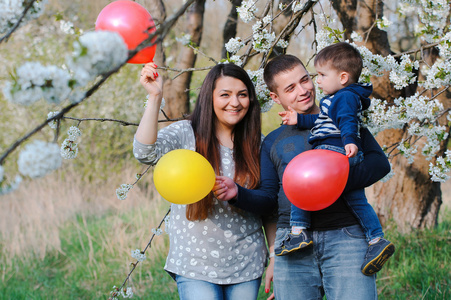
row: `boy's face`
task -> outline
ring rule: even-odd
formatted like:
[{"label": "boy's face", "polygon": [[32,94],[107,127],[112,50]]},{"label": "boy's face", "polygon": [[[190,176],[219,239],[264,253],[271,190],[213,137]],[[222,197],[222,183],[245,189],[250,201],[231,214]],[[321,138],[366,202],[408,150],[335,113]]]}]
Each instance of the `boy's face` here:
[{"label": "boy's face", "polygon": [[317,81],[318,87],[322,90],[324,94],[329,95],[333,94],[339,90],[345,87],[348,80],[343,80],[344,76],[347,76],[347,72],[339,71],[331,67],[330,63],[326,63],[321,65],[315,65],[317,72]]},{"label": "boy's face", "polygon": [[308,73],[302,65],[299,65],[288,71],[278,73],[274,78],[274,81],[277,87],[275,92],[270,92],[270,95],[275,102],[282,105],[285,110],[288,110],[288,105],[299,114],[304,114],[319,113],[319,109],[315,102],[315,87]]}]

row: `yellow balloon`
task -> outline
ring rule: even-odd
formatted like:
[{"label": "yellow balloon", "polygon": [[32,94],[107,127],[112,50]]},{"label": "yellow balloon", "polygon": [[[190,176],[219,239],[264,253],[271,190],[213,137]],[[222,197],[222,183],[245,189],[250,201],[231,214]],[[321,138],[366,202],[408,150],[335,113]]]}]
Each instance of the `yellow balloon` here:
[{"label": "yellow balloon", "polygon": [[160,158],[154,169],[154,174],[153,178],[155,186],[157,190],[163,198],[170,202],[177,204],[190,204],[202,200],[212,189],[215,182],[215,173],[211,165],[207,159],[195,151],[184,149],[177,149],[169,152]]}]

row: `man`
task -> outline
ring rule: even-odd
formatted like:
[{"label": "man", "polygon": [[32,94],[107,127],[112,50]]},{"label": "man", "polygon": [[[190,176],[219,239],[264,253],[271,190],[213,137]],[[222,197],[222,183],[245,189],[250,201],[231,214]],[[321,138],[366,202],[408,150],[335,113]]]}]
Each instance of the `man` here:
[{"label": "man", "polygon": [[[343,196],[325,210],[311,212],[311,229],[313,240],[313,246],[304,250],[275,258],[274,277],[274,286],[275,296],[277,300],[322,299],[325,294],[328,300],[355,299],[377,299],[375,276],[366,276],[362,274],[360,268],[368,246],[363,232],[358,222],[345,203]],[[266,136],[261,149],[261,184],[257,190],[248,190],[223,177],[219,177],[214,188],[215,194],[218,199],[227,201],[239,208],[261,214],[270,214],[278,208],[278,218],[275,245],[279,245],[290,232],[290,215],[291,205],[284,192],[281,182],[286,165],[297,155],[312,148],[308,142],[309,130],[298,130],[295,126],[283,125]],[[273,100],[287,110],[289,106],[300,114],[318,114],[319,109],[315,102],[315,90],[313,82],[301,61],[293,55],[281,55],[269,62],[265,69],[264,78]],[[368,130],[364,129],[361,133],[365,159],[377,162],[378,169],[368,173],[368,177],[360,177],[359,181],[352,184],[353,189],[363,188],[376,182],[389,172],[390,166],[383,152]]]}]

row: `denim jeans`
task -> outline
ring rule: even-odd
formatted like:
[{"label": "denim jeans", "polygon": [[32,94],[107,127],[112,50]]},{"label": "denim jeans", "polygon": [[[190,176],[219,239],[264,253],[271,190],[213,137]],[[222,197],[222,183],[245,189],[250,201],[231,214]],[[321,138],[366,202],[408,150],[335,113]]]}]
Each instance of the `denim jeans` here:
[{"label": "denim jeans", "polygon": [[[355,225],[339,229],[323,231],[312,231],[313,247],[293,252],[284,256],[275,256],[274,283],[274,292],[277,300],[322,300],[324,295],[330,300],[372,300],[377,299],[376,276],[366,276],[362,274],[360,269],[368,246],[363,232],[359,225]],[[281,243],[289,232],[291,228],[278,228],[276,235],[276,246]]]},{"label": "denim jeans", "polygon": [[206,281],[198,280],[177,275],[176,277],[177,286],[180,300],[236,300],[234,299],[252,300],[257,299],[259,289],[261,282],[261,277],[257,279],[236,284],[222,285],[211,283]]},{"label": "denim jeans", "polygon": [[[384,236],[379,219],[373,208],[368,202],[363,189],[345,191],[342,196],[361,225],[364,231],[367,241],[369,241],[375,238]],[[299,208],[292,204],[291,209],[290,226],[301,226],[306,228],[310,228],[310,213]],[[359,151],[357,155],[349,159],[350,168],[357,168],[364,160],[363,152]],[[345,151],[344,148],[330,145],[319,145],[314,149],[324,149],[334,151],[345,155]],[[355,176],[365,176],[365,174],[359,174],[358,172],[354,172]],[[348,178],[348,181],[352,181],[354,178]]]}]

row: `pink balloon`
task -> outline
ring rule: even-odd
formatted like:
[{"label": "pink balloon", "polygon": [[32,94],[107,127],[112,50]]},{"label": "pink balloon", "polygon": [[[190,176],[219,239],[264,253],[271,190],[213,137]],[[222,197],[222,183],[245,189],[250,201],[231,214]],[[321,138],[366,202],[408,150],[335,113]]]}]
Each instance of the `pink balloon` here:
[{"label": "pink balloon", "polygon": [[346,185],[349,173],[349,162],[346,156],[337,152],[328,150],[319,149],[306,151],[296,156],[286,167],[283,176],[282,183],[285,194],[291,203],[304,210],[311,211],[315,211],[323,209],[334,203],[341,195]]},{"label": "pink balloon", "polygon": [[[119,33],[126,43],[129,50],[134,50],[138,45],[149,37],[149,33],[155,32],[155,27],[154,22],[149,12],[139,4],[129,0],[119,0],[111,3],[104,7],[97,17],[95,28],[97,30],[113,31]],[[141,50],[127,62],[129,63],[136,64],[144,64],[152,61],[156,50],[156,45],[148,47]]]}]

